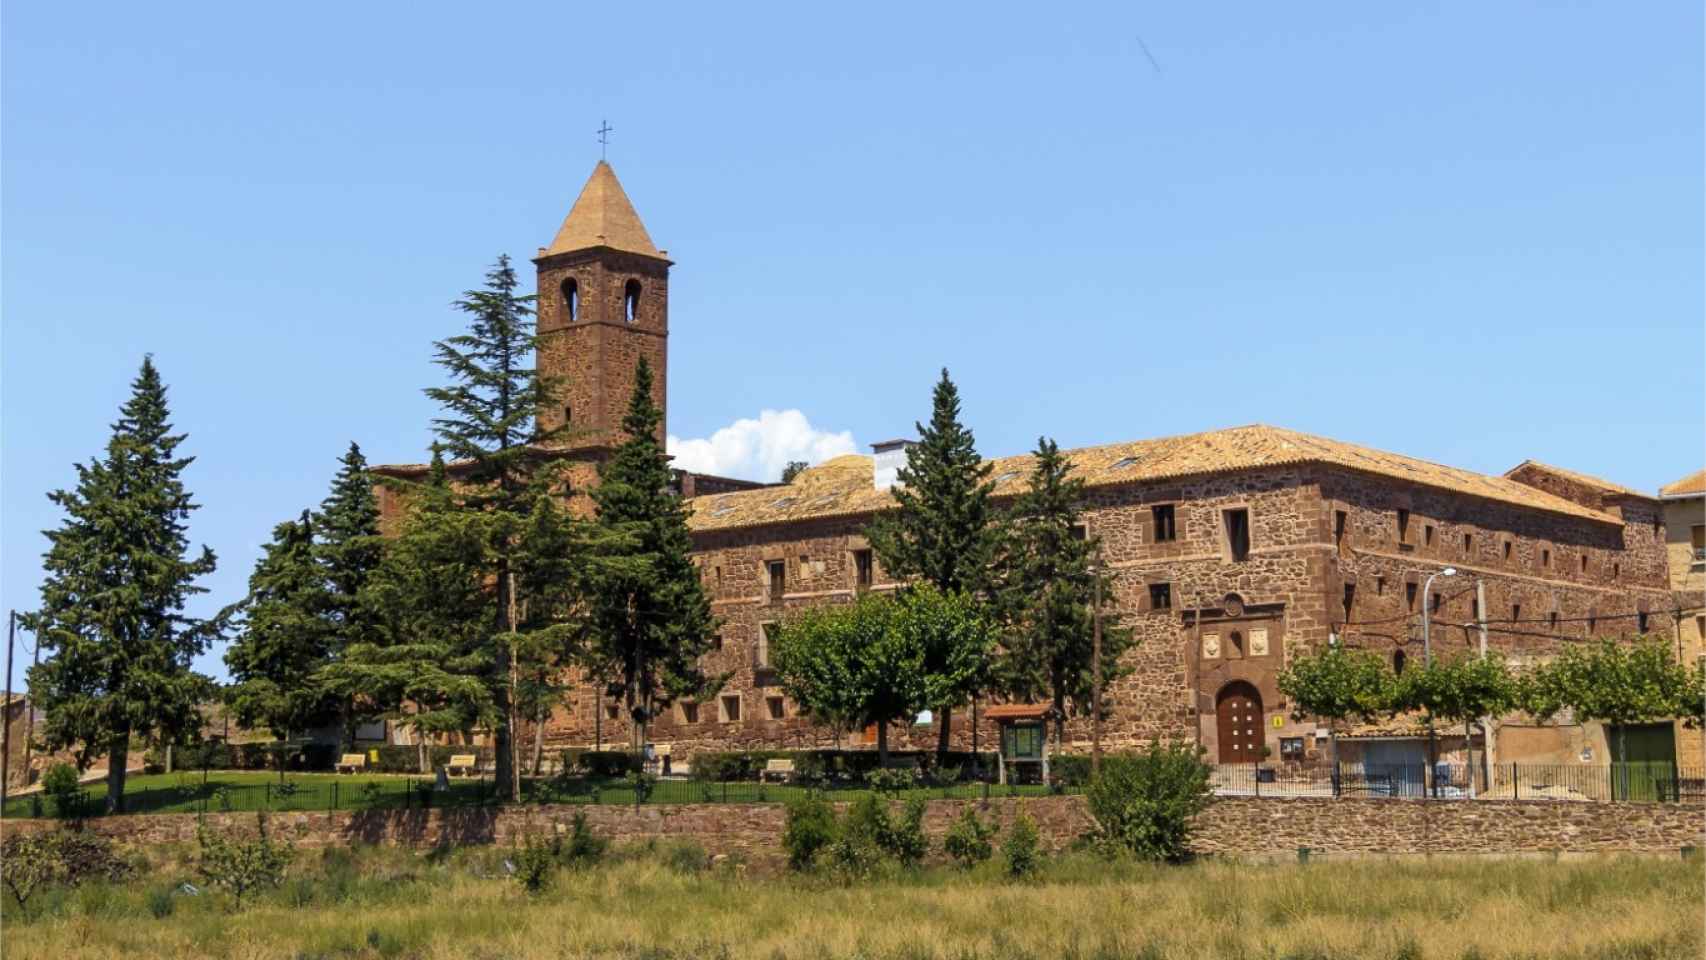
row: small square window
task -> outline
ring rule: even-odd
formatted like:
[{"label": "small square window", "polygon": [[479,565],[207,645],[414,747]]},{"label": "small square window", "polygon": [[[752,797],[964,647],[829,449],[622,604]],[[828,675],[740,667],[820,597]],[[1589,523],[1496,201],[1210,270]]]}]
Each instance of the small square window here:
[{"label": "small square window", "polygon": [[695,724],[699,722],[699,703],[688,701],[684,701],[679,704],[681,716],[681,722],[685,724]]},{"label": "small square window", "polygon": [[785,718],[785,702],[783,697],[779,696],[770,696],[766,698],[766,702],[769,718],[773,720],[780,720]]},{"label": "small square window", "polygon": [[1170,583],[1149,584],[1150,604],[1152,610],[1171,610],[1171,588]]},{"label": "small square window", "polygon": [[606,719],[614,720],[619,719],[620,713],[620,705],[613,703],[606,705],[605,710]]},{"label": "small square window", "polygon": [[1170,504],[1152,506],[1152,516],[1155,542],[1171,542],[1176,540],[1176,513],[1175,506]]},{"label": "small square window", "polygon": [[1071,525],[1070,530],[1070,536],[1072,540],[1082,542],[1087,540],[1087,526],[1081,523]]},{"label": "small square window", "polygon": [[724,695],[719,699],[720,709],[720,718],[722,722],[727,723],[739,722],[741,718],[741,701],[739,695]]}]

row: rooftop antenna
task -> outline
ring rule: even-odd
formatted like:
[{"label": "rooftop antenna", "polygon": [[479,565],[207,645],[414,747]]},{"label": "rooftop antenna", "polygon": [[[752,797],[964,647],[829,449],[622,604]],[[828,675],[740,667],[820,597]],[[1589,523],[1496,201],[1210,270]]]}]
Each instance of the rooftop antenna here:
[{"label": "rooftop antenna", "polygon": [[607,151],[608,141],[608,134],[613,132],[614,128],[610,127],[607,120],[602,120],[601,127],[597,130],[598,136],[598,141],[601,145],[601,161],[605,160]]}]

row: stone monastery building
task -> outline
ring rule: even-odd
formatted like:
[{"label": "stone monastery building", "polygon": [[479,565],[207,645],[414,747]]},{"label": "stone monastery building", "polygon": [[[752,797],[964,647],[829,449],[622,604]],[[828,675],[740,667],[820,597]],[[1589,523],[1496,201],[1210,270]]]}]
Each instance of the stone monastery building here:
[{"label": "stone monastery building", "polygon": [[[1430,616],[1435,655],[1491,647],[1521,662],[1595,635],[1674,634],[1662,504],[1651,496],[1532,460],[1494,477],[1272,426],[1250,425],[1190,435],[1112,443],[1068,452],[1088,488],[1086,524],[1116,582],[1107,607],[1135,632],[1130,675],[1109,688],[1104,740],[1113,750],[1161,738],[1200,741],[1211,762],[1302,761],[1320,756],[1327,732],[1293,720],[1274,679],[1289,658],[1336,638],[1402,663],[1421,661],[1421,617]],[[723,626],[709,668],[733,677],[711,702],[677,704],[651,724],[647,737],[679,758],[701,749],[812,747],[875,742],[874,730],[839,733],[810,724],[783,694],[768,664],[766,630],[799,608],[895,587],[861,533],[871,516],[894,505],[888,489],[905,454],[903,441],[812,466],[787,484],[761,484],[678,471],[706,589]],[[560,408],[540,411],[543,422],[578,427],[566,449],[578,505],[614,444],[639,357],[656,371],[656,402],[667,412],[670,259],[654,245],[609,165],[600,162],[552,242],[537,255],[539,366],[568,385]],[[589,686],[575,692],[547,725],[547,742],[557,747],[622,743],[627,729],[618,706]],[[1533,726],[1509,729],[1509,744],[1527,760],[1605,750],[1603,731]],[[1419,730],[1362,730],[1394,762],[1421,762]],[[1022,454],[993,461],[998,501],[1024,488],[1033,458]],[[895,747],[935,745],[933,722],[890,731]],[[1089,721],[1076,716],[1067,723],[1067,740],[1088,744]],[[971,745],[966,716],[951,724],[957,746]],[[994,725],[982,723],[978,735],[985,749],[995,743]],[[1436,578],[1424,602],[1424,582],[1449,566],[1458,574]],[[420,467],[385,467],[390,475],[418,474]]]}]

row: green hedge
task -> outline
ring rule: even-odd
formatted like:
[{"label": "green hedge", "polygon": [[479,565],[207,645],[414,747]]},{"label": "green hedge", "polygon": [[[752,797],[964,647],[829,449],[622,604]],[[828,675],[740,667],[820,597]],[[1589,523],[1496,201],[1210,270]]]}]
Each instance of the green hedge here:
[{"label": "green hedge", "polygon": [[[759,779],[768,761],[774,759],[794,760],[797,773],[819,770],[831,780],[863,782],[867,775],[878,768],[879,756],[875,750],[804,750],[700,751],[691,756],[691,771],[694,779],[715,782]],[[957,772],[957,779],[969,779],[973,772],[973,754],[968,751],[950,751],[942,762],[946,772]],[[890,751],[890,764],[915,760],[926,773],[935,774],[937,765],[935,751]],[[983,769],[986,773],[995,770],[994,753],[983,753]]]},{"label": "green hedge", "polygon": [[575,748],[562,751],[563,771],[588,773],[595,776],[616,777],[641,770],[643,766],[643,757],[625,751],[609,750],[590,750]]},{"label": "green hedge", "polygon": [[[174,767],[178,770],[201,770],[204,766],[203,748],[207,750],[205,768],[219,770],[276,770],[276,761],[269,742],[230,744],[219,741],[209,741],[203,745],[180,746],[174,749]],[[362,747],[354,750],[368,757],[366,770],[384,773],[420,773],[419,747],[411,745],[383,745]],[[305,771],[332,771],[343,752],[337,744],[311,743],[290,759],[289,769]],[[428,747],[429,764],[432,769],[446,765],[452,756],[474,754],[482,766],[490,765],[492,758],[491,747],[451,746]],[[163,751],[150,751],[147,760],[148,765],[163,765]]]}]

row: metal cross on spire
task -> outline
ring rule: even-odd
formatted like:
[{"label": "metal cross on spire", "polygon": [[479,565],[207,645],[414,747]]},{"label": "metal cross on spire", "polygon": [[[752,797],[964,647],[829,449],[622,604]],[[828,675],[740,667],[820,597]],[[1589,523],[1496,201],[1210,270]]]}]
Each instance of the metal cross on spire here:
[{"label": "metal cross on spire", "polygon": [[601,127],[597,130],[598,136],[598,141],[601,145],[601,160],[606,159],[606,155],[608,143],[608,135],[614,128],[610,127],[607,120],[602,120]]}]

